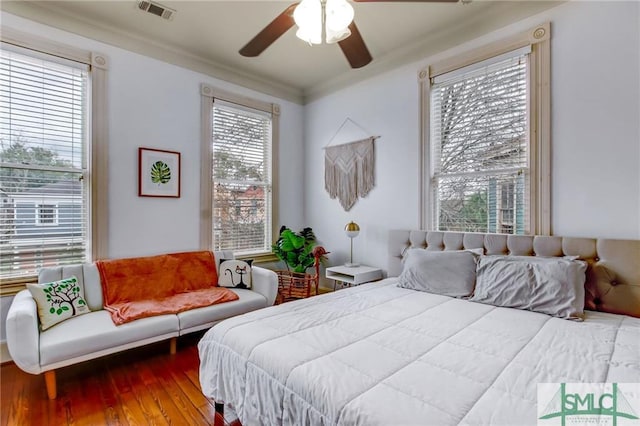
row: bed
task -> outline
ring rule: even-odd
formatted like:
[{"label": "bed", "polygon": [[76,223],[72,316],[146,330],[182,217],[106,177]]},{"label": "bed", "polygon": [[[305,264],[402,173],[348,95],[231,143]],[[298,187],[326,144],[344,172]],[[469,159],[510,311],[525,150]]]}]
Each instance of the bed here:
[{"label": "bed", "polygon": [[[388,279],[261,310],[222,321],[207,332],[199,343],[201,387],[205,396],[233,408],[243,426],[255,425],[496,424],[535,424],[541,413],[537,401],[537,383],[640,383],[640,241],[417,231],[390,231]],[[434,252],[479,249],[487,256],[526,256],[581,259],[588,265],[584,287],[584,321],[576,321],[528,310],[503,307],[397,286],[407,251],[416,248]]]}]

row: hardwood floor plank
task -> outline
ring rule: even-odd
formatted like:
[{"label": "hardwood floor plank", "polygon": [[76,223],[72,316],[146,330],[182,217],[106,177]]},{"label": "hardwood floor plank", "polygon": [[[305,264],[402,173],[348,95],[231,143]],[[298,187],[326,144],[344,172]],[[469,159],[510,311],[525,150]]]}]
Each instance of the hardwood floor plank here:
[{"label": "hardwood floor plank", "polygon": [[139,405],[144,416],[148,423],[152,425],[159,425],[168,424],[162,413],[160,412],[157,404],[152,394],[148,390],[147,386],[139,373],[137,363],[134,371],[130,370],[124,371],[122,373],[127,375],[132,387],[133,395]]},{"label": "hardwood floor plank", "polygon": [[7,364],[3,364],[0,368],[0,383],[2,383],[2,392],[0,392],[0,405],[2,408],[0,411],[0,424],[4,425],[8,424],[11,410],[7,407],[10,407],[12,402],[12,397],[16,380],[16,369],[10,368]]},{"label": "hardwood floor plank", "polygon": [[189,424],[179,409],[172,400],[170,395],[156,376],[148,364],[139,364],[138,370],[142,376],[143,380],[157,405],[157,408],[162,415],[169,423],[174,422],[178,422],[178,424]]},{"label": "hardwood floor plank", "polygon": [[193,401],[189,400],[169,370],[171,369],[170,363],[175,362],[175,359],[168,359],[165,364],[160,360],[156,363],[149,364],[149,366],[155,374],[163,388],[189,424],[201,424],[207,421],[202,415]]},{"label": "hardwood floor plank", "polygon": [[200,387],[193,383],[187,375],[183,372],[179,371],[171,370],[170,373],[172,377],[176,384],[181,390],[192,402],[196,406],[209,405],[213,406],[213,403],[206,398],[202,393]]},{"label": "hardwood floor plank", "polygon": [[132,425],[156,424],[157,420],[150,416],[147,416],[137,398],[134,388],[129,379],[129,374],[127,373],[128,367],[119,365],[114,368],[109,369],[105,382],[107,381],[117,390],[120,403],[127,422]]},{"label": "hardwood floor plank", "polygon": [[166,349],[167,342],[136,349],[56,370],[58,383],[58,398],[52,401],[47,398],[43,375],[26,374],[11,363],[0,366],[0,426],[16,426],[46,425],[57,426],[67,425],[82,426],[95,425],[142,426],[181,425],[200,426],[218,424],[229,426],[228,422],[216,415],[213,403],[201,393],[198,375],[199,359],[196,345],[202,333],[178,338],[178,351],[172,357]]},{"label": "hardwood floor plank", "polygon": [[[8,405],[8,423],[10,425],[18,425],[29,424],[30,416],[29,405],[29,401],[31,393],[31,377],[27,377],[27,380],[23,381],[16,381],[11,392],[12,398]],[[7,408],[4,404],[2,410],[7,409]]]},{"label": "hardwood floor plank", "polygon": [[129,425],[120,398],[120,390],[113,385],[109,377],[109,369],[118,367],[113,365],[115,361],[111,359],[109,365],[100,369],[98,379],[100,383],[98,387],[101,406],[105,419],[105,425],[120,425],[124,426]]}]

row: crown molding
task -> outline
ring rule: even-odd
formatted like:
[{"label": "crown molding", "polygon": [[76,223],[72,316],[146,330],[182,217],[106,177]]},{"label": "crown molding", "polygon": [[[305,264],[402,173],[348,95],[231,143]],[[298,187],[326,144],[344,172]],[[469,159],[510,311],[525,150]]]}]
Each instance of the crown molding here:
[{"label": "crown molding", "polygon": [[516,20],[522,20],[563,3],[568,0],[557,1],[501,2],[477,14],[470,20],[465,20],[444,30],[435,31],[430,35],[400,49],[395,49],[390,53],[376,58],[364,68],[355,69],[304,89],[297,88],[284,82],[266,78],[230,67],[140,36],[125,32],[118,28],[93,20],[89,20],[68,12],[61,12],[43,2],[13,1],[0,1],[0,9],[9,13],[120,48],[192,70],[252,90],[303,105],[355,84],[413,62],[418,62],[427,58],[511,24]]},{"label": "crown molding", "polygon": [[432,56],[512,24],[516,21],[520,21],[566,2],[566,0],[520,3],[516,2],[500,2],[474,15],[472,19],[461,22],[444,30],[434,31],[431,35],[376,59],[365,67],[333,78],[307,89],[303,93],[303,103],[307,104],[349,86],[408,64],[423,61]]},{"label": "crown molding", "polygon": [[182,67],[237,85],[299,104],[304,104],[303,91],[279,81],[265,78],[212,61],[203,58],[154,41],[143,37],[126,32],[121,29],[93,20],[88,20],[71,13],[56,10],[44,2],[38,3],[23,1],[1,1],[0,9],[8,13],[117,47],[175,65]]}]

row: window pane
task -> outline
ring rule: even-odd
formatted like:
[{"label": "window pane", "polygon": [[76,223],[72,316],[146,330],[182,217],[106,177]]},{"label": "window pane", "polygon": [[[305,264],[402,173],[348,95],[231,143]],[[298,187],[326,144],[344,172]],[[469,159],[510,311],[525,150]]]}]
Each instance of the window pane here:
[{"label": "window pane", "polygon": [[[448,231],[457,231],[503,233],[511,233],[524,234],[529,213],[524,201],[528,178],[524,173],[500,174],[480,176],[466,176],[442,177],[436,181],[434,195],[434,214],[438,215],[439,230]],[[503,190],[507,188],[510,192]],[[504,203],[505,198],[509,200]]]},{"label": "window pane", "polygon": [[270,251],[271,241],[271,116],[260,111],[254,111],[246,107],[237,106],[215,100],[213,111],[213,240],[215,250],[232,250],[238,254]]},{"label": "window pane", "polygon": [[1,256],[0,277],[7,278],[36,275],[40,267],[83,262],[87,260],[87,228],[88,216],[86,187],[84,179],[87,147],[86,120],[88,69],[83,65],[72,66],[60,64],[57,60],[48,61],[39,53],[32,58],[24,48],[21,53],[3,49],[0,54],[0,94],[2,100],[0,110],[0,196],[0,246]]},{"label": "window pane", "polygon": [[520,56],[456,76],[433,85],[431,99],[432,182],[435,229],[444,230],[508,233],[528,233],[525,225],[528,221],[528,206],[524,205],[528,188],[527,91],[526,56]]},{"label": "window pane", "polygon": [[263,186],[235,184],[215,184],[214,189],[214,197],[216,201],[214,209],[214,238],[215,250],[231,250],[238,252],[264,251],[269,249],[265,246],[266,200],[266,194]]}]

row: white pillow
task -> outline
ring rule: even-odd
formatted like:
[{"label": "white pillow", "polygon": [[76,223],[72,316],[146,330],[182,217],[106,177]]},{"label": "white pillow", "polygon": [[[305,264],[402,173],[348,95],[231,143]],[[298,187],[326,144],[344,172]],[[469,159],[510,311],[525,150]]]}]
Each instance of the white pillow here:
[{"label": "white pillow", "polygon": [[398,279],[398,287],[455,297],[464,297],[473,294],[476,276],[476,261],[477,255],[470,251],[465,250],[455,251],[429,251],[421,249],[411,249],[406,252],[403,270]]},{"label": "white pillow", "polygon": [[499,306],[535,311],[562,318],[581,319],[584,314],[584,300],[585,294],[584,285],[587,266],[585,262],[562,258],[549,258],[526,256],[481,256],[478,262],[476,286],[472,301]]},{"label": "white pillow", "polygon": [[250,289],[252,286],[251,264],[254,260],[241,261],[243,260],[229,260],[221,259],[218,271],[218,285],[222,287],[246,289]]},{"label": "white pillow", "polygon": [[78,279],[74,276],[67,279],[48,283],[36,284],[27,284],[27,288],[36,302],[41,326],[43,331],[67,319],[90,312],[85,300],[83,290],[78,284]]}]

